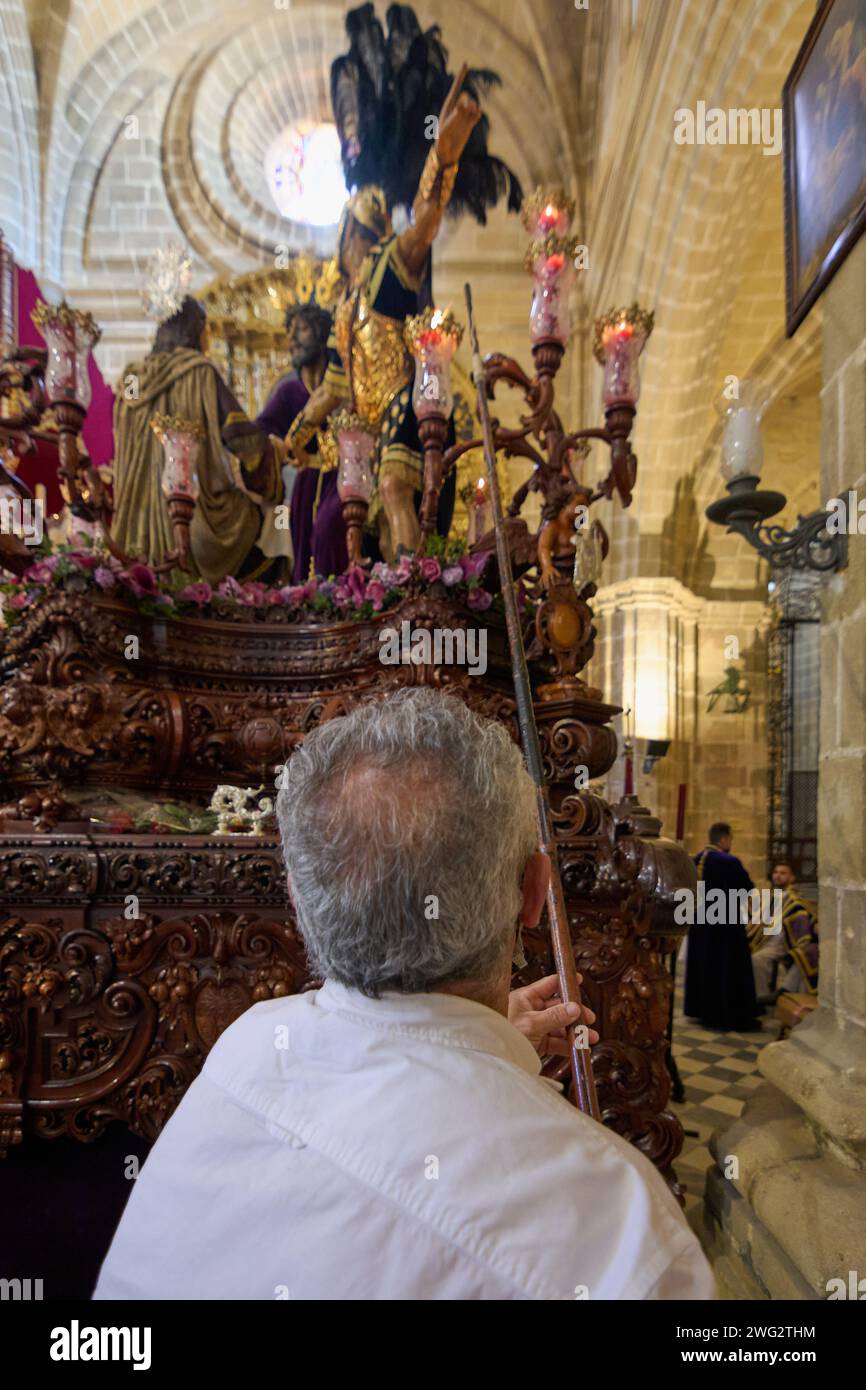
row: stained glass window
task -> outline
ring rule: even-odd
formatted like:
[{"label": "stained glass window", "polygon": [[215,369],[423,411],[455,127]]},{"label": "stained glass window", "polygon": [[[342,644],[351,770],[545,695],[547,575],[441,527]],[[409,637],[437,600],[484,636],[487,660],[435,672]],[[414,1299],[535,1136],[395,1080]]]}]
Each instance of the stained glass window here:
[{"label": "stained glass window", "polygon": [[274,201],[281,215],[287,219],[316,226],[335,225],[348,195],[342,175],[339,140],[334,124],[309,121],[292,125],[282,132],[272,143],[267,153],[265,171]]}]

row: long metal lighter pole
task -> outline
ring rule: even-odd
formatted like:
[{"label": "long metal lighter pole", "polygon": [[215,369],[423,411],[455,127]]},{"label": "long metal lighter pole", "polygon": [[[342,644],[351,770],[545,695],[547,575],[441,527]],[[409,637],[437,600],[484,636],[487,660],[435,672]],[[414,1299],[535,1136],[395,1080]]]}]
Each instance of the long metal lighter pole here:
[{"label": "long metal lighter pole", "polygon": [[[562,1001],[581,1004],[581,997],[551,821],[551,816],[528,672],[497,474],[495,450],[487,398],[486,381],[473,314],[471,288],[467,282],[465,290],[472,355],[472,371],[477,393],[489,492],[494,520],[497,556],[503,597],[517,710],[525,761],[535,785],[540,848],[547,854],[550,864],[550,883],[547,900],[551,940]],[[601,1119],[591,1066],[589,1049],[576,1045],[573,1024],[568,1030],[575,1105],[598,1120]]]}]

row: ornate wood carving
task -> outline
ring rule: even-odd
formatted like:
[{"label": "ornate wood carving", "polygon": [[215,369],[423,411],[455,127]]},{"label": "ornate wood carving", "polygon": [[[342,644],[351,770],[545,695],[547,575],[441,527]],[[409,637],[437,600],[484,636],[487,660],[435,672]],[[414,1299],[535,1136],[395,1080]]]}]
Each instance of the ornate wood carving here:
[{"label": "ornate wood carving", "polygon": [[[9,802],[0,850],[0,1146],[20,1142],[25,1129],[92,1140],[114,1119],[147,1137],[156,1136],[222,1030],[252,1002],[309,987],[308,971],[287,905],[280,852],[273,838],[96,834],[65,819],[64,789],[74,785],[121,786],[209,799],[216,783],[265,780],[315,725],[407,682],[446,687],[518,736],[504,630],[494,610],[473,614],[426,595],[366,622],[314,628],[283,622],[152,621],[114,601],[57,591],[5,635],[0,713],[0,764]],[[605,1120],[646,1152],[676,1189],[672,1166],[682,1138],[677,1120],[666,1111],[669,1089],[663,1045],[670,985],[663,960],[672,943],[674,889],[691,881],[692,866],[676,844],[639,836],[631,814],[573,788],[577,766],[598,778],[613,764],[617,742],[608,722],[616,710],[580,690],[538,703],[538,718],[578,964],[603,1037],[592,1058]],[[487,627],[487,672],[477,677],[456,666],[381,664],[379,631],[406,621],[414,628]],[[546,938],[540,931],[528,943],[526,978],[551,970]],[[128,636],[138,637],[138,660],[123,656]],[[126,915],[134,895],[139,917]]]}]

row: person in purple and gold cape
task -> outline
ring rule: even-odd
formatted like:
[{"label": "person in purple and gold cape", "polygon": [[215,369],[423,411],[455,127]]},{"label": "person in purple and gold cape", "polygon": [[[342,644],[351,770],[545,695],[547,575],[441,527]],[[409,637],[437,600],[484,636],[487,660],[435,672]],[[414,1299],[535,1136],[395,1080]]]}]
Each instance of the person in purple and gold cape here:
[{"label": "person in purple and gold cape", "polygon": [[[347,566],[346,535],[341,506],[336,486],[337,472],[324,461],[319,450],[319,441],[315,436],[306,444],[306,455],[311,461],[288,480],[287,489],[290,499],[290,523],[293,551],[293,581],[302,584],[313,573],[323,576],[341,574]],[[277,382],[256,422],[265,433],[283,438],[323,380],[327,363],[331,316],[315,303],[291,305],[286,313],[286,326],[292,371]]]},{"label": "person in purple and gold cape", "polygon": [[755,924],[749,934],[757,996],[760,1003],[772,1004],[781,992],[817,994],[819,950],[817,914],[814,907],[796,891],[796,877],[790,864],[782,860],[773,866],[772,888],[783,893],[781,911],[774,919],[770,931],[761,922]]}]

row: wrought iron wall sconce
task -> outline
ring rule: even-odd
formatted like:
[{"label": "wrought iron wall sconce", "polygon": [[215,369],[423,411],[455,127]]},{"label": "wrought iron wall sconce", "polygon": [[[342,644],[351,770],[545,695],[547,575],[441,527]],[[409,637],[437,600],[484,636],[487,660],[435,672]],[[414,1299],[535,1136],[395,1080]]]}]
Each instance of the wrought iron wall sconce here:
[{"label": "wrought iron wall sconce", "polygon": [[823,509],[798,518],[797,526],[789,531],[779,524],[764,524],[786,506],[787,499],[783,493],[758,488],[763,452],[759,424],[769,398],[768,390],[758,382],[741,382],[735,399],[722,398],[716,406],[724,421],[721,470],[729,496],[707,506],[705,514],[709,520],[741,536],[775,569],[789,568],[833,573],[847,564],[847,535],[827,529],[831,514]]}]

